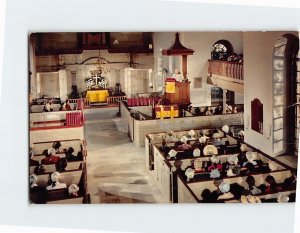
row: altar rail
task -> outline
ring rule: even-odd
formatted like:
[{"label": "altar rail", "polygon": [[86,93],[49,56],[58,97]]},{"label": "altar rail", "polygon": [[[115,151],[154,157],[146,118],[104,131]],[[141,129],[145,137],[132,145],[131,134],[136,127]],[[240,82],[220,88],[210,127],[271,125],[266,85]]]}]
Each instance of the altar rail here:
[{"label": "altar rail", "polygon": [[243,80],[244,79],[243,74],[243,63],[236,62],[232,62],[216,60],[208,60],[209,66],[208,71],[209,72],[211,77],[213,74],[227,77],[239,80]]},{"label": "altar rail", "polygon": [[128,98],[125,96],[110,96],[108,97],[107,98],[107,105],[119,105],[119,104],[122,100],[126,100]]}]

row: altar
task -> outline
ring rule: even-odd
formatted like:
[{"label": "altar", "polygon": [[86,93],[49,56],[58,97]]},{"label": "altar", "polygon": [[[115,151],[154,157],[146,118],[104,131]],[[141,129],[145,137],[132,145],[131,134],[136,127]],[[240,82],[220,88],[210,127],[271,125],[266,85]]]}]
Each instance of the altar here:
[{"label": "altar", "polygon": [[108,90],[87,90],[86,98],[87,98],[90,103],[101,102],[105,102],[105,103],[107,102],[107,98],[109,95]]}]

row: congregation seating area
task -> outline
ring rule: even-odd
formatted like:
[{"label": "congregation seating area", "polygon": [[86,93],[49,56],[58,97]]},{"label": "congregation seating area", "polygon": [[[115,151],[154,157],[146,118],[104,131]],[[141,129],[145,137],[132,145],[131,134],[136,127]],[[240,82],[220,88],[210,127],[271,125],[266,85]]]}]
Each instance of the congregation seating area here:
[{"label": "congregation seating area", "polygon": [[68,110],[78,110],[82,109],[83,105],[83,100],[82,98],[76,99],[69,99],[64,102],[59,98],[40,98],[32,101],[30,105],[30,113],[40,113],[45,112],[45,108],[47,103],[51,102],[52,111],[54,112],[61,111],[65,111],[63,108],[64,104],[67,103],[68,103],[70,109]]},{"label": "congregation seating area", "polygon": [[[286,201],[295,202],[295,197],[296,185],[295,170],[260,151],[250,145],[243,142],[243,125],[225,126],[221,128],[199,129],[184,131],[169,131],[162,133],[150,134],[145,137],[145,142],[146,166],[161,190],[167,201],[175,203],[199,203],[204,202],[209,203],[254,202],[281,202],[284,197]],[[230,187],[226,192],[219,188],[221,184]],[[260,192],[251,193],[253,185]],[[248,179],[253,179],[254,184],[250,185]]]},{"label": "congregation seating area", "polygon": [[[89,203],[89,195],[87,189],[87,182],[86,159],[87,154],[86,143],[84,140],[76,139],[71,139],[67,140],[57,141],[37,142],[33,143],[30,152],[30,165],[29,170],[31,190],[30,193],[30,202],[38,204],[47,204],[70,203],[74,204],[79,203]],[[53,178],[53,174],[58,174],[57,179]],[[72,194],[71,190],[75,187],[75,190]]]},{"label": "congregation seating area", "polygon": [[[145,135],[148,135],[152,133],[165,132],[171,127],[174,131],[180,131],[187,130],[191,128],[199,128],[220,127],[224,124],[233,125],[244,125],[244,116],[242,112],[231,114],[212,115],[196,116],[177,117],[172,119],[170,118],[158,119],[149,119],[146,117],[139,117],[144,115],[148,116],[148,117],[152,115],[152,106],[146,106],[128,107],[126,103],[122,100],[120,107],[120,111],[122,123],[126,126],[127,132],[129,134],[131,141],[133,141],[135,146],[140,147],[145,145]],[[134,114],[132,113],[142,113],[140,114]]]}]

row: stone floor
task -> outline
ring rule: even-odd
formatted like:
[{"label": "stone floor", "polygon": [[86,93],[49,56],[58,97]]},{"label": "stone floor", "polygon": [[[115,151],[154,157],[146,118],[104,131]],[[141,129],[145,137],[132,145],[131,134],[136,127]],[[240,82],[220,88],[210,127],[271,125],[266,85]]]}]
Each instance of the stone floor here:
[{"label": "stone floor", "polygon": [[85,130],[85,136],[87,141],[88,155],[87,159],[88,187],[88,191],[91,196],[91,204],[100,203],[164,203],[165,201],[152,177],[147,172],[145,162],[144,148],[136,148],[130,141],[121,122],[120,118],[116,118],[117,108],[98,108],[85,110],[86,121]]}]

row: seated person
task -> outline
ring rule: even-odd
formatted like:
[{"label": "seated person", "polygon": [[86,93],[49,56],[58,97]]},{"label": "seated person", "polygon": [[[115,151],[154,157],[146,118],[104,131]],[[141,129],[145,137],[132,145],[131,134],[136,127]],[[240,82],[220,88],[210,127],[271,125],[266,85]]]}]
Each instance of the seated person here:
[{"label": "seated person", "polygon": [[231,54],[227,59],[227,61],[232,62],[234,62],[236,60],[237,54],[235,53]]},{"label": "seated person", "polygon": [[237,183],[234,183],[230,185],[230,191],[233,195],[236,200],[240,200],[240,199],[242,195],[245,190],[245,188]]},{"label": "seated person", "polygon": [[44,107],[43,111],[46,112],[52,112],[54,109],[53,105],[52,100],[48,101],[47,101],[46,105]]},{"label": "seated person", "polygon": [[32,148],[30,146],[29,157],[29,162],[30,166],[38,166],[39,165],[39,161],[37,161],[33,159],[34,155],[34,152]]},{"label": "seated person", "polygon": [[296,173],[294,172],[292,172],[292,175],[284,180],[283,184],[283,188],[286,189],[296,189],[296,185],[297,181]]},{"label": "seated person", "polygon": [[217,196],[212,194],[212,192],[208,189],[204,189],[202,192],[201,196],[204,203],[216,203],[217,201]]},{"label": "seated person", "polygon": [[61,183],[57,180],[60,178],[60,173],[56,171],[57,172],[53,172],[51,175],[51,181],[50,186],[49,184],[46,188],[47,190],[51,190],[58,189],[67,188],[67,187],[65,183]]},{"label": "seated person", "polygon": [[283,189],[281,187],[279,184],[278,185],[274,178],[273,176],[269,175],[266,177],[266,181],[267,183],[265,192],[269,193],[270,192],[277,192]]},{"label": "seated person", "polygon": [[34,174],[32,174],[29,179],[30,185],[29,195],[30,197],[30,202],[37,204],[45,204],[47,200],[47,196],[46,189],[43,187],[38,186],[37,181],[38,181],[38,177]]},{"label": "seated person", "polygon": [[198,107],[197,106],[194,110],[194,115],[199,116],[200,114],[200,108]]},{"label": "seated person", "polygon": [[207,107],[205,111],[205,115],[209,116],[207,115],[213,115],[213,109],[211,107]]},{"label": "seated person", "polygon": [[218,115],[222,114],[223,110],[222,106],[220,105],[215,108],[214,115]]},{"label": "seated person", "polygon": [[162,145],[160,150],[165,153],[167,154],[170,150],[170,148],[168,147],[165,139],[162,140]]},{"label": "seated person", "polygon": [[55,141],[57,142],[53,142],[52,147],[54,148],[57,153],[61,152],[60,151],[61,146],[62,146],[60,142],[61,141]]},{"label": "seated person", "polygon": [[67,101],[61,106],[61,110],[64,111],[68,111],[72,110],[70,103],[69,105],[69,100],[65,100]]},{"label": "seated person", "polygon": [[250,194],[248,195],[242,195],[241,198],[241,203],[261,203],[261,201],[259,197],[257,196],[255,196]]},{"label": "seated person", "polygon": [[218,190],[219,190],[221,194],[222,195],[218,196],[218,200],[229,199],[234,198],[234,195],[231,193],[230,188],[230,184],[225,182],[223,182],[218,186]]},{"label": "seated person", "polygon": [[71,184],[68,188],[68,192],[70,196],[74,197],[78,197],[79,187],[75,184]]},{"label": "seated person", "polygon": [[73,147],[69,147],[65,152],[67,161],[78,161],[82,160],[82,157],[78,156],[79,155],[75,156],[74,153],[73,155],[74,151]]},{"label": "seated person", "polygon": [[56,156],[56,153],[54,148],[50,148],[45,155],[46,155],[46,158],[42,159],[41,163],[45,165],[52,164],[56,164],[60,159],[60,157]]},{"label": "seated person", "polygon": [[243,164],[246,163],[248,161],[246,157],[246,151],[241,151],[238,156],[238,164],[241,166],[245,165]]},{"label": "seated person", "polygon": [[210,158],[210,160],[207,165],[208,167],[208,171],[211,171],[215,169],[220,170],[222,170],[223,167],[222,164],[219,163],[219,160],[218,156],[214,155],[213,154]]},{"label": "seated person", "polygon": [[192,149],[192,145],[190,145],[190,141],[188,140],[187,139],[186,143],[184,143],[179,146],[178,145],[178,150],[188,150]]},{"label": "seated person", "polygon": [[217,146],[215,147],[225,146],[226,144],[226,142],[222,140],[220,139],[222,138],[214,138],[212,141],[212,145]]},{"label": "seated person", "polygon": [[67,164],[67,160],[66,158],[62,158],[55,164],[56,170],[56,171],[61,172],[67,171],[66,170]]},{"label": "seated person", "polygon": [[228,113],[232,113],[233,107],[230,105],[226,105],[226,109],[225,112]]},{"label": "seated person", "polygon": [[238,108],[235,106],[233,106],[232,110],[232,114],[234,114],[238,113]]},{"label": "seated person", "polygon": [[250,175],[250,177],[249,175],[246,179],[246,182],[248,186],[248,189],[247,190],[253,195],[260,194],[262,191],[258,188],[255,186],[255,179],[254,177]]}]

